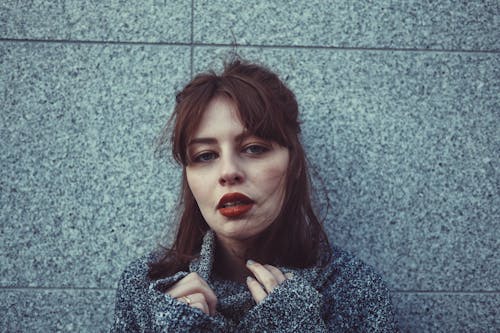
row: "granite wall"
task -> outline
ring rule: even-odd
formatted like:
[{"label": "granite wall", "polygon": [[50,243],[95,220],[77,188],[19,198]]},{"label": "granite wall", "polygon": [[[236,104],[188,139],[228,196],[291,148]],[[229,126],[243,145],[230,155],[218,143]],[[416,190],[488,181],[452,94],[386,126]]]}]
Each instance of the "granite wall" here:
[{"label": "granite wall", "polygon": [[276,69],[297,94],[302,112],[304,139],[319,189],[319,208],[326,207],[325,192],[332,203],[326,226],[333,242],[347,249],[375,267],[389,284],[403,332],[496,332],[500,330],[499,190],[500,12],[498,0],[470,1],[378,1],[294,1],[150,0],[138,2],[110,1],[1,1],[0,5],[0,327],[2,332],[106,331],[111,324],[116,282],[126,263],[172,237],[170,217],[178,189],[179,169],[169,161],[154,158],[154,141],[171,110],[175,93],[195,72],[220,65],[236,43],[238,53]]}]

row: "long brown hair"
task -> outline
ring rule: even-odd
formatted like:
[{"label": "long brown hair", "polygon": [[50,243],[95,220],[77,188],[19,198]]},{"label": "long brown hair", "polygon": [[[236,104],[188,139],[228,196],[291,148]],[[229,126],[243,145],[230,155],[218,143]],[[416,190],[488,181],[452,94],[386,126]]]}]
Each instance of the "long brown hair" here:
[{"label": "long brown hair", "polygon": [[248,250],[247,257],[265,263],[291,267],[309,267],[317,262],[321,243],[328,245],[328,239],[315,213],[311,202],[310,183],[305,153],[299,138],[300,132],[300,124],[298,118],[298,105],[294,94],[279,78],[276,74],[262,66],[236,58],[225,64],[222,74],[217,74],[213,71],[197,75],[176,96],[176,105],[159,141],[159,148],[164,147],[170,142],[173,156],[177,162],[183,166],[179,224],[175,240],[171,248],[164,248],[164,253],[157,261],[150,264],[149,277],[155,279],[170,275],[180,270],[186,270],[190,261],[196,257],[200,250],[203,237],[209,228],[204,219],[186,180],[185,168],[188,162],[187,144],[197,128],[198,122],[210,101],[217,96],[223,96],[230,99],[235,105],[242,123],[248,132],[264,139],[273,141],[289,149],[290,160],[286,176],[286,186],[283,204],[275,221],[263,232],[258,236],[256,242],[259,246]]}]

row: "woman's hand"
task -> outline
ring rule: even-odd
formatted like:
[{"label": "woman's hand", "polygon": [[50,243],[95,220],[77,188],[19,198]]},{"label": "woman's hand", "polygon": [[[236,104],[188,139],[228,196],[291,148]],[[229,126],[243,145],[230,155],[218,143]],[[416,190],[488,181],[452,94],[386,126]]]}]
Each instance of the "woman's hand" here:
[{"label": "woman's hand", "polygon": [[188,306],[199,309],[208,315],[214,315],[216,311],[217,298],[214,292],[208,285],[197,273],[194,272],[189,274],[172,286],[172,287],[165,293],[181,302],[186,303]]},{"label": "woman's hand", "polygon": [[250,259],[247,263],[248,269],[254,274],[255,278],[251,276],[247,277],[247,285],[256,303],[260,303],[271,291],[288,278],[292,278],[292,274],[284,274],[277,268],[273,266],[269,265],[262,265],[251,260]]}]

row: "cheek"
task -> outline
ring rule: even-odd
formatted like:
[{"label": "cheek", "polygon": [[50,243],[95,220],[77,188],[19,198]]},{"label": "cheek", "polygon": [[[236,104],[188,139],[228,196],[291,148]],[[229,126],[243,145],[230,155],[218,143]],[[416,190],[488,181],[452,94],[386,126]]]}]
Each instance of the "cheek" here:
[{"label": "cheek", "polygon": [[188,185],[195,199],[198,203],[199,205],[203,202],[201,202],[206,195],[205,190],[206,192],[207,186],[204,186],[203,177],[196,173],[186,172],[186,177]]},{"label": "cheek", "polygon": [[275,193],[279,193],[283,191],[285,186],[286,172],[287,171],[286,167],[280,166],[275,167],[267,168],[262,171],[259,178],[261,181],[262,188],[268,193],[271,194]]},{"label": "cheek", "polygon": [[269,181],[274,181],[277,185],[282,187],[284,186],[287,174],[289,161],[289,154],[287,150],[283,150],[278,154],[273,162],[270,166],[268,172],[269,177]]}]

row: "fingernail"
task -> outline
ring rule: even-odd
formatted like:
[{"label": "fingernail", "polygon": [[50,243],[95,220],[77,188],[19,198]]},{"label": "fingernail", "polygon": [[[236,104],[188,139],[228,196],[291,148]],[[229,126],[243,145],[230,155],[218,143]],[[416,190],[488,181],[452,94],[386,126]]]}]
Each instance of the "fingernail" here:
[{"label": "fingernail", "polygon": [[254,264],[255,262],[253,260],[249,259],[249,261],[248,259],[246,264],[249,266]]},{"label": "fingernail", "polygon": [[254,280],[253,279],[251,276],[247,276],[246,280],[247,282],[248,283]]}]

